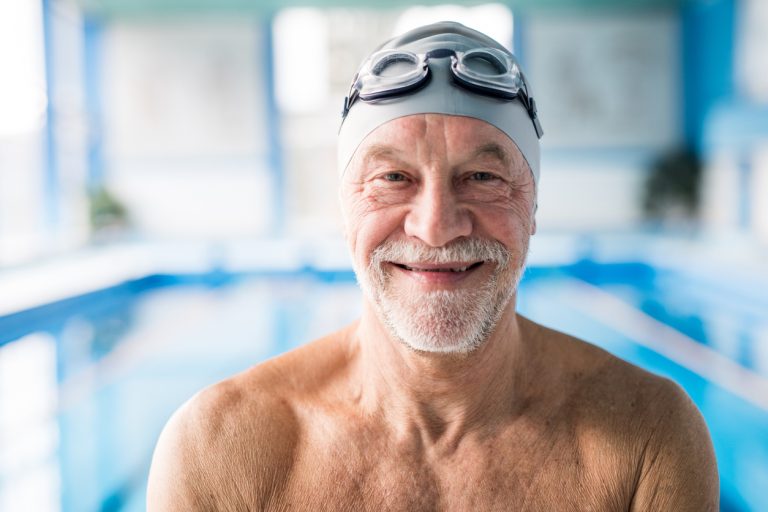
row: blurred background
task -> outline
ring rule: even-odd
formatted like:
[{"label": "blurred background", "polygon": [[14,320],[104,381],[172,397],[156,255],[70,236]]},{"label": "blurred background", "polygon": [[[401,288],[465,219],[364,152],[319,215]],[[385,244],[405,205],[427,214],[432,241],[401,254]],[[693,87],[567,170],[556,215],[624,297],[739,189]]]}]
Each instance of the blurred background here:
[{"label": "blurred background", "polygon": [[485,32],[514,51],[532,83],[544,130],[537,232],[520,293],[518,309],[535,320],[586,339],[683,386],[699,406],[712,432],[721,473],[722,511],[768,510],[768,179],[768,3],[763,0],[510,0],[504,3],[313,0],[0,0],[0,511],[143,511],[147,471],[156,437],[172,412],[200,388],[347,323],[357,316],[361,301],[343,242],[336,190],[335,142],[343,99],[359,62],[381,41],[421,24],[450,19]]}]

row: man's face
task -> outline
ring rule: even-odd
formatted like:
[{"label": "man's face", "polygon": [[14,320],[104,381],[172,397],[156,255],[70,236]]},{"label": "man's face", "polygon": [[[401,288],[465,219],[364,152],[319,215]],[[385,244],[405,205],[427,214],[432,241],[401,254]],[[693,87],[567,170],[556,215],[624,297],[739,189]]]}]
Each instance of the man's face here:
[{"label": "man's face", "polygon": [[420,114],[393,120],[379,127],[365,138],[343,176],[340,194],[347,238],[352,254],[356,273],[366,296],[391,334],[411,348],[433,352],[468,352],[480,346],[492,331],[513,296],[523,269],[530,235],[534,232],[535,185],[527,165],[514,143],[501,131],[489,124],[472,118],[434,114]]}]

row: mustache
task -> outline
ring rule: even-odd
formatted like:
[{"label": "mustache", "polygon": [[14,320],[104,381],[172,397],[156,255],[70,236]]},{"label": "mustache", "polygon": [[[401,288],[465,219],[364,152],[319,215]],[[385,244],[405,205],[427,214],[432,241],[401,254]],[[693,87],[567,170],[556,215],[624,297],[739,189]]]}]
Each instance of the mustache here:
[{"label": "mustache", "polygon": [[378,246],[371,255],[370,265],[378,267],[385,261],[392,261],[410,263],[432,263],[437,264],[461,261],[491,261],[503,266],[509,263],[512,255],[509,250],[498,241],[475,238],[463,238],[441,247],[431,247],[417,242],[405,241],[387,241]]}]

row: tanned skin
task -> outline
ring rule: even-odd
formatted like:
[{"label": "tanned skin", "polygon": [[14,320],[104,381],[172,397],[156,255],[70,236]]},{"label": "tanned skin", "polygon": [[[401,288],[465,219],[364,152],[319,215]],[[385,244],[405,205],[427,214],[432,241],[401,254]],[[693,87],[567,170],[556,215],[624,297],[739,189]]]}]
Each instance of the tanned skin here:
[{"label": "tanned skin", "polygon": [[[201,391],[172,416],[161,436],[154,455],[148,490],[148,511],[410,511],[541,510],[618,511],[718,511],[719,491],[716,463],[707,427],[695,406],[678,385],[627,363],[590,344],[542,326],[517,314],[513,295],[491,335],[477,350],[463,354],[426,353],[409,349],[385,327],[369,298],[365,298],[362,318],[350,326]],[[409,239],[437,248],[461,237],[492,238],[513,249],[534,233],[535,187],[520,152],[501,131],[477,119],[426,113],[390,121],[367,137],[343,177],[340,194],[349,245],[358,269],[366,267],[373,249],[386,240]],[[432,286],[428,276],[414,284],[404,270],[392,277],[392,287]],[[457,286],[472,286],[486,278],[493,265],[486,262]]]}]

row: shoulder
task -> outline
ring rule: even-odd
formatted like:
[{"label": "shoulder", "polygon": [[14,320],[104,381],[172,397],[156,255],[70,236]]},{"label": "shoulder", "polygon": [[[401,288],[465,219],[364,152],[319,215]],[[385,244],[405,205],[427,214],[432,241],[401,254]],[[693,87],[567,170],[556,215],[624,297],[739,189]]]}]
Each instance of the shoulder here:
[{"label": "shoulder", "polygon": [[612,411],[634,425],[633,429],[642,440],[650,436],[658,436],[660,429],[684,429],[696,427],[708,437],[708,432],[698,409],[685,391],[675,382],[668,378],[655,374],[622,359],[594,345],[576,338],[568,337],[574,346],[571,368],[578,375],[582,376],[581,385],[576,387],[586,400],[600,408],[600,413],[607,414]]},{"label": "shoulder", "polygon": [[547,338],[545,351],[558,360],[558,388],[563,394],[567,409],[573,410],[574,423],[585,426],[579,441],[593,453],[602,453],[606,445],[617,447],[626,462],[632,466],[633,510],[716,510],[719,493],[717,467],[708,428],[698,409],[686,392],[675,382],[642,369],[582,340],[542,327],[542,339]]},{"label": "shoulder", "polygon": [[655,423],[649,431],[642,455],[632,510],[649,510],[714,511],[719,510],[719,480],[714,450],[708,429],[701,413],[684,390],[666,379],[663,384],[658,386],[653,407]]},{"label": "shoulder", "polygon": [[212,386],[198,393],[174,413],[166,425],[158,441],[153,458],[148,487],[147,502],[149,511],[236,509],[250,509],[255,504],[265,505],[276,494],[290,469],[288,465],[299,435],[298,426],[289,400],[279,392],[279,386],[270,387],[275,376],[269,367],[252,370]]},{"label": "shoulder", "polygon": [[301,420],[305,406],[343,365],[345,350],[345,330],[317,341],[260,364],[244,372],[201,391],[176,411],[166,425],[157,443],[150,473],[147,497],[148,510],[174,510],[263,509],[275,504],[289,477],[300,441],[308,426]]},{"label": "shoulder", "polygon": [[[677,384],[671,380],[648,371],[624,360],[595,345],[566,334],[539,326],[542,332],[541,337],[546,339],[544,356],[558,361],[557,375],[560,380],[557,385],[568,393],[568,398],[582,404],[586,413],[594,412],[607,417],[614,416],[618,422],[631,421],[635,429],[648,433],[655,432],[660,426],[691,425],[705,426],[698,410],[685,391]],[[644,433],[637,431],[638,436],[642,437]]]},{"label": "shoulder", "polygon": [[646,415],[652,415],[657,413],[646,409],[657,406],[659,402],[674,401],[680,394],[686,395],[675,383],[628,362],[593,344],[553,329],[525,320],[539,348],[543,366],[550,369],[554,388],[567,394],[568,399],[587,402],[589,406],[602,407],[607,406],[618,414],[624,410],[620,405],[625,404],[630,408],[644,408]]}]

